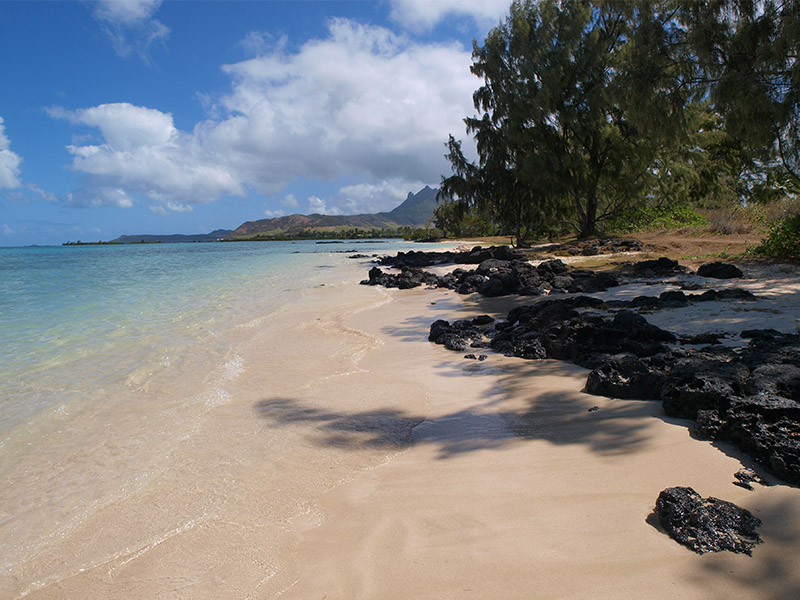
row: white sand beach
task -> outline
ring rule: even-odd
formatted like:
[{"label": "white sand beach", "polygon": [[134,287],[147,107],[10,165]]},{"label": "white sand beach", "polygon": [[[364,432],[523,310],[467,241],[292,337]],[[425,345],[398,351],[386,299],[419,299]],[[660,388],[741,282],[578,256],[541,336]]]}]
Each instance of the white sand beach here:
[{"label": "white sand beach", "polygon": [[[364,261],[349,261],[323,286],[309,290],[301,302],[240,346],[241,363],[252,372],[267,349],[281,348],[281,360],[257,377],[233,378],[225,384],[224,401],[206,403],[205,416],[172,452],[168,468],[128,500],[102,510],[15,574],[37,582],[22,589],[7,585],[5,596],[16,598],[532,598],[715,598],[782,599],[800,596],[800,490],[781,483],[748,491],[732,484],[734,472],[751,462],[731,447],[692,439],[687,421],[664,418],[660,403],[597,397],[582,393],[587,371],[565,362],[512,359],[490,353],[486,361],[469,360],[426,341],[432,321],[488,313],[500,317],[523,298],[484,299],[441,290],[387,290],[356,285],[370,266]],[[726,553],[699,556],[666,536],[652,512],[660,490],[678,485],[737,503],[760,517],[762,541],[751,557]],[[746,307],[723,301],[648,314],[654,324],[688,331],[759,326],[794,331],[800,301],[797,272],[774,270],[767,279],[755,271],[736,283],[764,297]],[[635,293],[619,287],[608,294]]]},{"label": "white sand beach", "polygon": [[[414,429],[414,444],[407,452],[325,495],[319,504],[326,521],[304,535],[295,558],[296,581],[286,595],[293,598],[790,598],[800,593],[800,492],[788,485],[758,486],[751,492],[732,485],[733,475],[747,461],[734,448],[691,439],[687,421],[664,418],[660,403],[599,398],[581,392],[588,371],[559,361],[525,361],[492,355],[484,362],[469,361],[439,346],[426,348],[417,341],[435,318],[451,319],[492,310],[499,314],[519,300],[457,298],[449,292],[416,290],[395,292],[393,303],[354,317],[355,327],[383,336],[387,342],[363,359],[361,366],[377,373],[392,368],[428,388],[429,406],[425,421]],[[726,553],[698,556],[661,532],[652,511],[659,491],[672,485],[692,486],[702,494],[737,502],[763,520],[763,542],[750,557]],[[713,329],[771,326],[791,331],[800,299],[796,275],[774,271],[769,280],[760,277],[734,282],[765,298],[748,306],[712,302]],[[709,318],[690,307],[647,315],[653,323],[698,332],[709,329]],[[717,288],[735,284],[706,281]],[[618,289],[608,294],[624,295],[628,290]]]}]

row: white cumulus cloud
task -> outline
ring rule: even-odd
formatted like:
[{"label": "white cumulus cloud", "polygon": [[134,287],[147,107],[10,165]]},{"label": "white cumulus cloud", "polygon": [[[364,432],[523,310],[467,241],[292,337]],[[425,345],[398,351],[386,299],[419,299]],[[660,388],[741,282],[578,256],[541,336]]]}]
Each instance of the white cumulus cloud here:
[{"label": "white cumulus cloud", "polygon": [[20,156],[10,150],[10,141],[5,134],[4,118],[0,117],[0,189],[13,189],[21,186],[20,173],[19,166],[22,160]]},{"label": "white cumulus cloud", "polygon": [[67,148],[73,157],[72,168],[84,174],[89,187],[124,190],[131,196],[142,196],[168,210],[254,191],[277,199],[286,206],[297,207],[297,199],[286,191],[290,184],[299,180],[332,182],[341,179],[357,182],[325,201],[318,198],[309,204],[312,211],[336,214],[388,209],[426,183],[435,185],[450,166],[444,158],[447,135],[464,136],[463,117],[473,114],[472,93],[480,83],[469,71],[471,53],[459,44],[416,43],[383,28],[361,25],[345,19],[331,20],[326,38],[309,41],[291,53],[280,40],[268,53],[222,68],[232,78],[231,91],[215,102],[215,113],[189,131],[177,130],[170,113],[126,103],[106,104],[73,111],[52,108],[49,114],[98,131],[98,139],[80,138]]},{"label": "white cumulus cloud", "polygon": [[338,191],[336,204],[343,207],[347,214],[356,214],[382,212],[387,212],[395,208],[406,199],[409,192],[416,192],[424,187],[426,183],[419,181],[409,181],[397,179],[389,179],[375,184],[363,183],[343,187]]},{"label": "white cumulus cloud", "polygon": [[294,194],[287,194],[282,198],[280,200],[281,204],[290,207],[299,207],[299,202]]},{"label": "white cumulus cloud", "polygon": [[469,73],[470,53],[458,44],[415,44],[382,28],[365,26],[341,19],[330,21],[328,38],[310,41],[292,55],[279,48],[270,54],[224,67],[233,79],[233,91],[221,101],[233,116],[203,129],[204,135],[236,163],[237,171],[263,193],[272,194],[293,177],[328,179],[354,174],[370,180],[397,178],[435,182],[446,167],[443,147],[449,133],[464,130],[462,119],[473,112],[471,98],[477,80]]},{"label": "white cumulus cloud", "polygon": [[337,206],[329,207],[326,201],[314,195],[313,195],[308,198],[309,212],[313,214],[334,215],[341,215],[342,211]]},{"label": "white cumulus cloud", "polygon": [[170,29],[153,17],[160,7],[162,0],[98,0],[94,7],[93,16],[102,26],[114,49],[119,56],[125,58],[134,53],[139,54],[145,61],[149,61],[150,48],[154,43],[163,42],[169,37]]},{"label": "white cumulus cloud", "polygon": [[126,103],[114,103],[74,111],[50,110],[51,115],[66,118],[75,123],[98,129],[103,138],[100,144],[70,145],[66,148],[73,156],[72,168],[87,175],[88,189],[73,197],[72,202],[85,205],[113,205],[123,207],[132,205],[131,195],[139,194],[174,211],[186,211],[188,204],[212,202],[224,195],[243,195],[243,188],[231,173],[222,166],[214,150],[199,144],[195,135],[179,131],[174,125],[171,114]]},{"label": "white cumulus cloud", "polygon": [[412,30],[430,29],[448,16],[472,17],[479,25],[491,27],[499,23],[501,19],[509,13],[511,0],[391,0],[392,9],[391,16],[395,21]]}]

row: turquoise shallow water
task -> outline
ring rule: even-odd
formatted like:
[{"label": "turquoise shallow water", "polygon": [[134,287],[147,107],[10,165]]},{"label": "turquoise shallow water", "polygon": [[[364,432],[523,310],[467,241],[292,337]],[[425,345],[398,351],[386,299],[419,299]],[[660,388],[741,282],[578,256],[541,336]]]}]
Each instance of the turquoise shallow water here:
[{"label": "turquoise shallow water", "polygon": [[[351,254],[369,255],[432,247],[404,242],[320,244],[312,242],[0,248],[0,482],[0,597],[63,597],[56,586],[90,571],[100,581],[138,581],[154,593],[123,593],[120,597],[157,597],[163,583],[148,565],[164,565],[170,582],[180,585],[225,573],[255,589],[284,566],[292,519],[305,517],[320,494],[364,468],[385,461],[387,449],[363,445],[330,446],[324,425],[303,419],[272,422],[258,410],[264,401],[314,406],[323,412],[361,410],[382,393],[404,402],[407,383],[359,370],[358,359],[384,342],[347,324],[350,316],[392,302],[392,292],[357,285],[367,275],[369,260],[348,260]],[[248,595],[218,582],[204,584],[205,594],[177,593],[181,597],[239,597]],[[114,595],[97,588],[70,597],[105,598]],[[424,392],[407,401],[424,403]]]},{"label": "turquoise shallow water", "polygon": [[65,404],[72,407],[102,400],[106,388],[123,383],[133,388],[146,386],[151,377],[186,360],[189,355],[201,356],[213,367],[231,353],[227,332],[253,318],[269,316],[315,280],[336,253],[354,250],[360,253],[381,253],[412,247],[404,243],[364,243],[322,244],[300,241],[290,242],[7,248],[0,249],[0,390],[0,444],[19,423]]}]

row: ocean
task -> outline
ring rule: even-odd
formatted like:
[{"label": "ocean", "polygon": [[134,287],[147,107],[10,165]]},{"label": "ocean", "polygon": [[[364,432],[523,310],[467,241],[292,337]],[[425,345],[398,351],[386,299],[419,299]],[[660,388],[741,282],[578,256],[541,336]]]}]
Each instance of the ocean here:
[{"label": "ocean", "polygon": [[[183,571],[188,592],[172,591],[179,597],[224,597],[216,586],[197,586],[211,570],[241,571],[251,590],[280,571],[283,535],[291,522],[308,513],[310,498],[356,470],[385,459],[386,449],[364,449],[363,453],[325,448],[312,440],[321,434],[302,419],[276,418],[273,408],[305,403],[321,406],[335,402],[335,390],[347,379],[349,401],[363,389],[354,366],[359,356],[381,342],[347,328],[345,315],[388,301],[387,291],[357,285],[366,275],[368,260],[348,260],[354,252],[371,255],[427,246],[396,241],[330,244],[287,242],[0,248],[0,597],[57,597],[60,583],[101,568],[109,583],[180,538],[194,565]],[[235,522],[234,534],[218,535],[221,522]],[[84,597],[106,597],[107,590],[88,591]],[[163,582],[153,581],[151,592],[163,592]],[[261,406],[271,418],[259,418]]]}]

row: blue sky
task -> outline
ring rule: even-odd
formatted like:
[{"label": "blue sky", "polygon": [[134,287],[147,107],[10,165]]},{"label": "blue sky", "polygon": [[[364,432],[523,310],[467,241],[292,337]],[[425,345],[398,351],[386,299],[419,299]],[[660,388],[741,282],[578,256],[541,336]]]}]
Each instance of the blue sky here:
[{"label": "blue sky", "polygon": [[244,221],[295,213],[349,214],[389,210],[426,184],[435,186],[449,169],[443,156],[448,133],[464,139],[463,118],[474,113],[471,95],[481,82],[470,73],[472,39],[481,40],[507,13],[509,0],[235,1],[88,0],[79,2],[0,1],[0,208],[0,246],[103,240],[134,233],[193,233],[236,227]]}]

